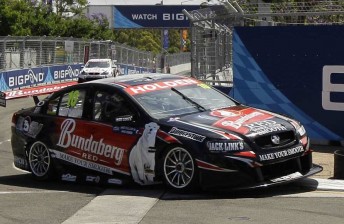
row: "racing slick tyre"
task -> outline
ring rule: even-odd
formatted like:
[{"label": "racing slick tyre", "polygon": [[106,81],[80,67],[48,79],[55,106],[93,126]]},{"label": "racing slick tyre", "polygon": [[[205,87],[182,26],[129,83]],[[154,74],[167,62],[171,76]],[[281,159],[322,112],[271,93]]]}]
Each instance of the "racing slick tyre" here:
[{"label": "racing slick tyre", "polygon": [[46,180],[51,178],[53,174],[53,169],[51,157],[48,148],[44,143],[40,141],[36,141],[31,145],[28,156],[29,164],[33,177],[37,180]]},{"label": "racing slick tyre", "polygon": [[199,185],[198,170],[193,157],[191,153],[187,150],[181,147],[174,147],[167,150],[166,151],[163,157],[163,174],[166,185],[173,190],[180,192],[188,192],[191,190],[196,189]]}]

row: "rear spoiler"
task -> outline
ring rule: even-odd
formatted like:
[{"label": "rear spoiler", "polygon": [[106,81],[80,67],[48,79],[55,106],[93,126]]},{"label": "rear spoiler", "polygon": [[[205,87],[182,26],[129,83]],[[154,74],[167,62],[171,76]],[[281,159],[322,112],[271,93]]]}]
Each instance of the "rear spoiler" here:
[{"label": "rear spoiler", "polygon": [[15,90],[9,90],[4,92],[0,92],[0,106],[5,107],[6,107],[6,101],[12,99],[27,97],[28,97],[32,96],[36,105],[39,101],[38,96],[43,95],[49,94],[57,91],[63,88],[77,84],[77,82],[75,81],[70,81],[72,82],[56,83],[58,84],[43,85],[34,87],[26,88]]}]

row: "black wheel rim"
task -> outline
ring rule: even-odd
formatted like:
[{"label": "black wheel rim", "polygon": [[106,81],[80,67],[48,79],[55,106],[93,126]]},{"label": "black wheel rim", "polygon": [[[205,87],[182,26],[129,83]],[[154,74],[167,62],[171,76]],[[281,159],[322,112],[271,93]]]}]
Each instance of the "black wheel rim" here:
[{"label": "black wheel rim", "polygon": [[50,166],[50,157],[48,149],[44,144],[40,142],[36,142],[31,146],[29,154],[29,161],[30,167],[32,171],[35,176],[41,177],[47,174],[49,170]]}]

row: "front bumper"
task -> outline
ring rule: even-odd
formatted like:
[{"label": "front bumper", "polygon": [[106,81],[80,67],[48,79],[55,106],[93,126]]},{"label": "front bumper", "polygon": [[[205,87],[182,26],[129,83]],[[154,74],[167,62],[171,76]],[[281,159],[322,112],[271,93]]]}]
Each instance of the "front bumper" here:
[{"label": "front bumper", "polygon": [[228,189],[246,189],[267,187],[277,185],[285,184],[307,177],[311,176],[322,171],[324,169],[320,166],[312,163],[312,154],[309,153],[303,156],[294,158],[278,163],[253,167],[249,167],[242,164],[238,164],[235,169],[229,169],[222,171],[217,171],[206,169],[199,169],[200,180],[201,186],[205,189],[217,188]]}]

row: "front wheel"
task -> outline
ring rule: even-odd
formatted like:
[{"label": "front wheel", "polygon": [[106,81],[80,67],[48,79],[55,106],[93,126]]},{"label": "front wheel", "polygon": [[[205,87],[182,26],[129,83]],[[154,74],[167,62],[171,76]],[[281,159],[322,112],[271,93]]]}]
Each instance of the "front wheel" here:
[{"label": "front wheel", "polygon": [[43,142],[38,141],[34,143],[33,143],[30,148],[28,157],[29,161],[29,164],[33,177],[38,180],[44,180],[48,179],[52,177],[53,171],[52,163],[50,155],[48,148]]},{"label": "front wheel", "polygon": [[181,147],[176,147],[174,148],[168,149],[163,158],[163,173],[165,182],[168,186],[174,190],[181,191],[188,191],[193,189],[198,186],[198,173],[197,168],[195,165],[194,159],[191,153],[187,150]]}]

